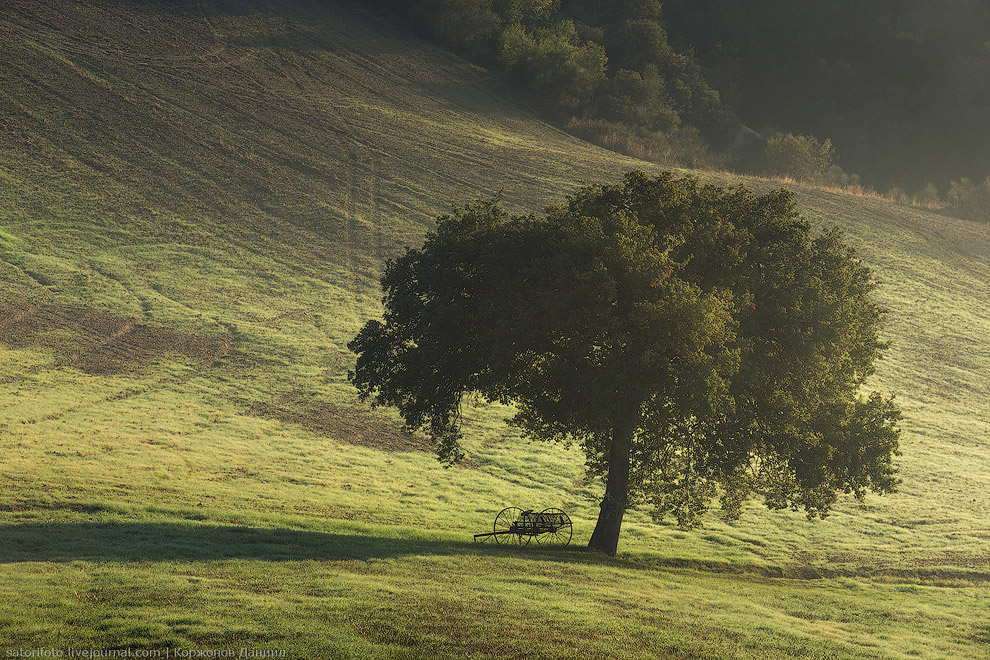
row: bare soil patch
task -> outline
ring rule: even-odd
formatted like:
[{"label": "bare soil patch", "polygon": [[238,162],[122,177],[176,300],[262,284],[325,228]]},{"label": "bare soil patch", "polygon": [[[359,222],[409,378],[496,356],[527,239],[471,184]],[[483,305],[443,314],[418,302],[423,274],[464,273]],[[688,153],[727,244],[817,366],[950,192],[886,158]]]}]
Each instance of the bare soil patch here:
[{"label": "bare soil patch", "polygon": [[250,414],[300,426],[313,433],[353,445],[366,447],[388,452],[433,451],[432,447],[428,440],[420,436],[405,432],[397,421],[389,420],[357,406],[338,405],[316,399],[305,399],[299,394],[268,404],[257,404],[249,410]]},{"label": "bare soil patch", "polygon": [[186,357],[204,364],[229,347],[229,337],[194,331],[186,331],[153,325],[93,308],[47,306],[21,301],[0,301],[0,342],[14,348],[40,348],[55,354],[49,367],[71,366],[93,375],[118,375],[136,372],[168,355]]}]

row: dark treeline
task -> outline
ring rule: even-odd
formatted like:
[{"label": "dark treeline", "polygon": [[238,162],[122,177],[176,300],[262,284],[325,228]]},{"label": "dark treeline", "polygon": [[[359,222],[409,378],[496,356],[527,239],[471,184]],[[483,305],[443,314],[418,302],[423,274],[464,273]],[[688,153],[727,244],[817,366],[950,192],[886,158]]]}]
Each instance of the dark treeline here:
[{"label": "dark treeline", "polygon": [[706,76],[743,121],[761,131],[778,129],[830,138],[846,169],[860,173],[867,183],[882,188],[897,186],[914,191],[933,181],[945,195],[951,180],[969,176],[981,182],[990,172],[990,5],[986,0],[794,0],[664,0],[664,18],[675,43],[691,46],[705,68]]},{"label": "dark treeline", "polygon": [[946,203],[969,215],[990,216],[990,35],[990,4],[983,0],[762,0],[743,3],[730,0],[658,0],[385,0],[366,4],[389,11],[433,41],[499,73],[545,115],[587,140],[645,159],[697,167],[712,166],[834,184],[861,183],[924,203]]},{"label": "dark treeline", "polygon": [[689,52],[672,49],[662,23],[661,6],[657,0],[608,0],[599,3],[586,0],[386,0],[393,12],[415,26],[422,35],[478,63],[502,72],[507,80],[544,114],[585,138],[649,159],[693,165],[715,164],[718,160],[712,152],[726,149],[739,130],[738,121],[704,79],[701,67]]}]

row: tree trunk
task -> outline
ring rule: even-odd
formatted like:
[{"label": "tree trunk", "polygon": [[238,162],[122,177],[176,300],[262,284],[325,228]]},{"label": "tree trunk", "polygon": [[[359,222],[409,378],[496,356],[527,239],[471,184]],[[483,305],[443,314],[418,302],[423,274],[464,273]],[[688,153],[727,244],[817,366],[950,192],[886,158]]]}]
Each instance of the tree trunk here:
[{"label": "tree trunk", "polygon": [[617,553],[618,540],[622,521],[628,500],[631,446],[637,423],[626,424],[625,420],[613,428],[611,445],[609,451],[605,493],[601,505],[600,514],[594,531],[588,545],[589,549],[614,557]]}]

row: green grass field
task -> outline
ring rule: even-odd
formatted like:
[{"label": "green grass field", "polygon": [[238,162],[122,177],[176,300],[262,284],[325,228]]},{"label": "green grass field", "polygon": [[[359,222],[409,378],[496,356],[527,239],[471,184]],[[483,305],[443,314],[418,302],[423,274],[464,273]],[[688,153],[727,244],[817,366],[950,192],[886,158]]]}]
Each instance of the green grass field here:
[{"label": "green grass field", "polygon": [[[379,310],[377,279],[385,259],[420,241],[438,212],[503,189],[508,206],[521,212],[559,201],[583,181],[615,180],[631,168],[649,166],[574,140],[511,101],[495,80],[362,10],[337,0],[227,1],[142,0],[11,0],[0,5],[0,598],[0,654],[31,648],[284,650],[293,658],[990,658],[990,227],[854,195],[797,189],[803,212],[819,227],[839,225],[879,277],[892,345],[873,386],[896,394],[905,413],[899,494],[844,502],[830,518],[813,524],[797,513],[770,513],[755,504],[731,524],[713,513],[704,529],[687,532],[631,511],[614,561],[580,551],[592,531],[602,485],[586,479],[578,450],[526,442],[503,423],[507,410],[471,408],[464,464],[444,470],[422,438],[403,434],[397,416],[361,406],[346,381],[349,338]],[[565,508],[575,522],[575,545],[566,550],[512,549],[470,542],[505,505]],[[711,174],[710,181],[765,190],[774,183]]]}]

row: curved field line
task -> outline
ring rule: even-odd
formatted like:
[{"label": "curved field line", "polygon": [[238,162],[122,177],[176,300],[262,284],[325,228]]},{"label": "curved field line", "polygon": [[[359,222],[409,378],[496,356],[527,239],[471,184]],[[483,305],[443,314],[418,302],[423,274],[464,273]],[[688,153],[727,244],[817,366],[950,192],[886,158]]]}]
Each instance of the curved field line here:
[{"label": "curved field line", "polygon": [[[127,388],[100,398],[71,406],[63,409],[46,414],[36,419],[24,421],[28,424],[34,424],[46,421],[52,421],[95,405],[132,398],[163,389],[167,386],[184,384],[197,377],[210,368],[229,353],[233,343],[233,335],[227,327],[227,334],[220,346],[197,367],[190,373],[183,376],[164,378],[145,386]],[[105,346],[113,340],[107,340],[100,344]],[[126,333],[118,333],[118,338]]]},{"label": "curved field line", "polygon": [[170,380],[177,384],[184,384],[197,377],[229,354],[233,344],[233,334],[229,327],[225,326],[226,334],[223,341],[216,351],[201,362],[199,366],[191,373],[176,379],[168,379],[159,382],[162,387]]},{"label": "curved field line", "polygon": [[99,350],[129,333],[134,329],[136,323],[132,320],[128,320],[120,327],[109,336],[91,345],[74,352],[66,359],[55,362],[54,367],[62,367],[67,366],[76,361],[81,357],[95,351]]},{"label": "curved field line", "polygon": [[0,331],[1,331],[12,325],[31,317],[38,312],[47,300],[51,297],[52,293],[50,289],[45,288],[42,294],[27,308],[13,316],[0,321]]}]

